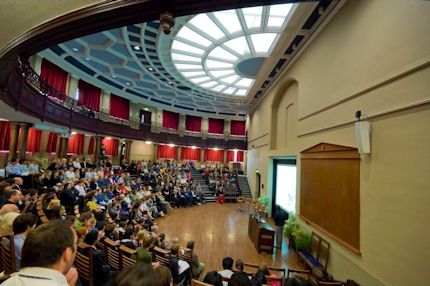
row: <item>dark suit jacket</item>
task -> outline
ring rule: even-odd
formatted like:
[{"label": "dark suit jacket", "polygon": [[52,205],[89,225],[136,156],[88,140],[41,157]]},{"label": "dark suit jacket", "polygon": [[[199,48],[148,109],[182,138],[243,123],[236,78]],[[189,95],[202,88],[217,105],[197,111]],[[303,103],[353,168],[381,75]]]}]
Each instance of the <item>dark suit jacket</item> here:
[{"label": "dark suit jacket", "polygon": [[229,282],[228,283],[229,286],[251,286],[251,282],[247,275],[243,272],[237,272],[232,275]]},{"label": "dark suit jacket", "polygon": [[[94,281],[94,285],[102,285],[110,278],[109,275],[111,271],[111,270],[110,266],[106,262],[104,253],[101,251],[91,248],[92,253],[93,257],[93,267]],[[87,256],[89,255],[89,250],[90,249],[87,248],[83,249],[79,249],[78,251],[83,254]]]}]

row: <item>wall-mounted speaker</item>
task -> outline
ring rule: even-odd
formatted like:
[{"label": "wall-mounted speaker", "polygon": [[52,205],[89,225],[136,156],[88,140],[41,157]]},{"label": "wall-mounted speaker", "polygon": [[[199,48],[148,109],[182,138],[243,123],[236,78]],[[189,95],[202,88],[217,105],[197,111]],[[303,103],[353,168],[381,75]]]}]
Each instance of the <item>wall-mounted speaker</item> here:
[{"label": "wall-mounted speaker", "polygon": [[371,126],[369,121],[359,121],[355,122],[355,127],[356,139],[359,153],[363,154],[370,154],[370,144]]}]

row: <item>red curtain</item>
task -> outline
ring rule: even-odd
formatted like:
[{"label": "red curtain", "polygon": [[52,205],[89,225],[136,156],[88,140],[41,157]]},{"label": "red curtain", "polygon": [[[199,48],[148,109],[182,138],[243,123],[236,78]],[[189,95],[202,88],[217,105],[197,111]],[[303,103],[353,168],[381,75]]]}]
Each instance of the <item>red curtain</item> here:
[{"label": "red curtain", "polygon": [[47,146],[46,151],[47,153],[51,153],[56,152],[58,136],[58,134],[54,132],[50,132],[49,134]]},{"label": "red curtain", "polygon": [[94,153],[94,147],[95,141],[94,137],[91,137],[89,143],[88,151],[87,154],[89,155],[93,155]]},{"label": "red curtain", "polygon": [[9,121],[0,121],[0,150],[9,150],[9,146],[11,134],[11,127]]},{"label": "red curtain", "polygon": [[78,154],[83,154],[83,150],[84,140],[85,136],[82,134],[74,134],[68,141],[68,146],[67,153]]},{"label": "red curtain", "polygon": [[40,152],[41,146],[41,144],[42,130],[38,130],[33,128],[30,128],[28,132],[27,142],[26,151],[31,152]]},{"label": "red curtain", "polygon": [[86,106],[96,111],[99,111],[100,107],[100,105],[101,89],[94,86],[82,80],[79,80],[78,84],[79,94],[78,104]]},{"label": "red curtain", "polygon": [[106,155],[114,156],[118,156],[119,139],[110,139],[106,138],[104,139],[103,139],[102,143],[105,145]]},{"label": "red curtain", "polygon": [[205,149],[204,155],[204,159],[205,161],[218,162],[222,162],[224,158],[223,151],[224,150],[217,150],[209,149]]},{"label": "red curtain", "polygon": [[167,145],[159,145],[157,149],[157,158],[160,159],[172,159],[176,160],[177,158],[177,147],[175,146],[171,147]]},{"label": "red curtain", "polygon": [[125,98],[120,97],[113,94],[111,94],[110,100],[109,113],[111,116],[121,118],[127,120],[129,120],[129,100]]},{"label": "red curtain", "polygon": [[163,111],[163,119],[162,124],[163,128],[167,128],[171,129],[178,130],[179,120],[179,113],[172,112],[168,111]]},{"label": "red curtain", "polygon": [[224,134],[224,120],[222,119],[217,119],[209,118],[209,124],[208,133],[213,134]]},{"label": "red curtain", "polygon": [[[45,59],[42,59],[41,72],[40,76],[42,80],[46,81],[48,84],[63,94],[59,99],[64,100],[65,98],[64,96],[66,92],[68,73],[63,70],[57,66]],[[58,94],[53,94],[50,96],[54,96],[59,97]],[[42,89],[43,91],[43,87],[41,87]]]},{"label": "red curtain", "polygon": [[200,161],[200,149],[195,148],[195,149],[188,147],[182,147],[181,154],[181,160],[185,160]]},{"label": "red curtain", "polygon": [[201,117],[186,115],[185,130],[191,132],[195,132],[200,133],[201,131]]},{"label": "red curtain", "polygon": [[227,157],[227,161],[230,162],[243,162],[244,158],[244,151],[240,151],[228,150]]},{"label": "red curtain", "polygon": [[231,135],[238,136],[245,136],[245,121],[240,121],[232,120],[231,123],[230,129]]}]

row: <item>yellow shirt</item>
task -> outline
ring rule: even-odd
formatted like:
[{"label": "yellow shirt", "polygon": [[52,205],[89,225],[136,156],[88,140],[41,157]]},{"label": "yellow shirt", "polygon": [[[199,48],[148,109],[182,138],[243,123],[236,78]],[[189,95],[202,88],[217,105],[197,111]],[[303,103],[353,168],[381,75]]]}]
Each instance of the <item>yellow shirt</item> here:
[{"label": "yellow shirt", "polygon": [[97,205],[94,201],[88,201],[86,205],[87,206],[92,210],[96,211],[100,210],[99,209]]}]

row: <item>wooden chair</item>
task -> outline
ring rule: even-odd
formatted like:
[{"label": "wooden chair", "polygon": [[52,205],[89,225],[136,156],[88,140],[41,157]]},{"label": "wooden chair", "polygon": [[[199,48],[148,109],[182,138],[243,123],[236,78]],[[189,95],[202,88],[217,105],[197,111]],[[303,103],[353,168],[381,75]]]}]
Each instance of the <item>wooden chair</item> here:
[{"label": "wooden chair", "polygon": [[120,270],[120,257],[119,250],[120,244],[117,243],[108,238],[104,238],[104,252],[108,263],[112,268],[116,270]]},{"label": "wooden chair", "polygon": [[[247,273],[255,274],[258,271],[259,265],[250,263],[243,262],[244,267],[244,271]],[[286,269],[284,268],[273,266],[268,266],[270,272],[273,273],[274,273],[281,277],[285,277],[286,273]],[[250,270],[252,271],[249,271]]]},{"label": "wooden chair", "polygon": [[162,265],[170,268],[171,264],[171,255],[170,251],[166,250],[163,249],[156,246],[154,246],[152,252],[153,257],[153,261],[158,262]]},{"label": "wooden chair", "polygon": [[78,272],[79,276],[82,280],[88,281],[88,285],[91,286],[95,285],[94,284],[93,267],[93,258],[91,246],[88,245],[84,243],[80,242],[78,245],[79,250],[80,249],[88,249],[89,251],[88,250],[89,255],[87,256],[84,255],[78,251],[76,253],[74,264],[75,265]]},{"label": "wooden chair", "polygon": [[326,269],[328,261],[329,253],[330,243],[314,232],[312,232],[311,239],[311,245],[309,251],[299,251],[298,259],[299,263],[304,263],[307,267],[311,269],[315,267],[320,267]]},{"label": "wooden chair", "polygon": [[[0,238],[3,240],[1,242],[0,249],[1,265],[2,269],[6,274],[10,274],[16,272],[16,262],[14,244],[14,238],[13,234],[9,235],[4,235]],[[7,241],[9,241],[9,243],[7,246]]]},{"label": "wooden chair", "polygon": [[[303,270],[293,269],[289,268],[287,274],[287,279],[293,278],[291,276],[290,278],[290,273],[296,273],[303,277],[303,278],[308,279],[311,274],[311,270]],[[344,283],[340,281],[328,282],[324,282],[320,281],[317,283],[321,286],[343,286],[344,284]]]},{"label": "wooden chair", "polygon": [[188,248],[186,248],[180,247],[178,254],[178,258],[181,260],[186,261],[191,267],[192,263],[192,250]]},{"label": "wooden chair", "polygon": [[199,281],[195,279],[192,279],[191,282],[191,286],[209,286],[212,284],[209,284]]},{"label": "wooden chair", "polygon": [[[120,268],[121,271],[126,269],[132,266],[137,263],[137,254],[136,250],[130,249],[123,245],[122,244],[119,248]],[[134,254],[136,256],[136,260],[131,258]]]},{"label": "wooden chair", "polygon": [[37,212],[37,213],[42,224],[48,223],[49,221],[49,220],[46,216],[43,210],[43,206],[42,205],[38,205],[36,206]]}]

